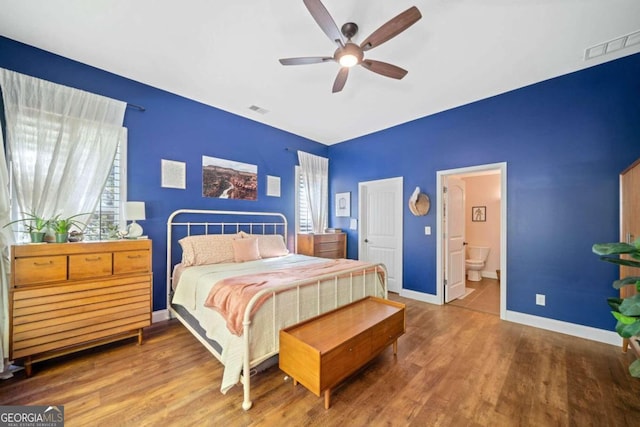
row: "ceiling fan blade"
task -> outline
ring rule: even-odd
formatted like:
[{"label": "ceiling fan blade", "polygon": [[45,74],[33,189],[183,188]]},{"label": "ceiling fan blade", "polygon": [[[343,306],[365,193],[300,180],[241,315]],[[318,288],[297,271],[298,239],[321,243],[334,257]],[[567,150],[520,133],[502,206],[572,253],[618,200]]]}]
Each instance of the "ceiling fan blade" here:
[{"label": "ceiling fan blade", "polygon": [[345,44],[342,34],[335,23],[335,22],[325,7],[320,0],[303,0],[305,5],[314,19],[323,31],[329,38],[331,40],[341,46]]},{"label": "ceiling fan blade", "polygon": [[362,42],[360,46],[363,51],[366,51],[378,46],[399,34],[419,20],[422,16],[417,7],[413,6],[390,20],[381,26]]},{"label": "ceiling fan blade", "polygon": [[361,65],[371,71],[379,74],[384,76],[396,79],[402,79],[408,72],[408,71],[394,65],[384,62],[366,59],[367,60],[362,61]]},{"label": "ceiling fan blade", "polygon": [[341,67],[337,76],[334,82],[332,90],[332,93],[340,92],[343,88],[346,82],[348,75],[349,71],[349,67]]},{"label": "ceiling fan blade", "polygon": [[320,63],[331,61],[335,61],[333,57],[300,57],[296,58],[283,58],[278,61],[283,65],[302,65]]}]

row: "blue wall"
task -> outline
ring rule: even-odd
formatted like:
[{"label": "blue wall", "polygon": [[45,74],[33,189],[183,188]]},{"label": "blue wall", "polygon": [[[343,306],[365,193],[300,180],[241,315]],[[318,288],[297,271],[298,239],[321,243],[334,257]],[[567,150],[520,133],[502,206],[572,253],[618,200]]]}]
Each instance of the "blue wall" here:
[{"label": "blue wall", "polygon": [[[618,240],[618,174],[640,155],[640,54],[544,82],[329,147],[43,51],[0,37],[0,66],[9,69],[141,105],[148,109],[144,113],[128,108],[124,123],[129,129],[129,199],[147,202],[147,220],[142,224],[154,243],[154,309],[165,308],[165,226],[168,215],[179,207],[283,211],[293,223],[294,213],[293,175],[297,148],[330,157],[331,193],[346,191],[352,192],[352,217],[358,217],[357,182],[403,175],[406,199],[418,184],[436,202],[436,171],[481,164],[508,162],[508,309],[610,330],[614,325],[604,299],[615,292],[610,285],[616,275],[616,267],[597,260],[590,250],[592,243]],[[435,205],[426,217],[413,217],[406,208],[404,216],[404,288],[435,295],[436,247]],[[259,165],[259,201],[227,201],[201,198],[201,155],[225,158]],[[160,159],[179,160],[187,163],[187,191],[160,188]],[[265,196],[267,174],[282,177],[282,198]],[[357,234],[349,232],[349,257],[357,257]],[[535,293],[547,294],[546,307],[535,306]],[[349,228],[345,218],[332,218],[331,226]],[[430,237],[423,234],[424,225],[431,225],[434,231]]]},{"label": "blue wall", "polygon": [[[185,208],[277,211],[285,214],[290,224],[294,224],[294,168],[297,163],[297,149],[323,156],[327,156],[327,147],[300,137],[184,98],[5,38],[0,37],[0,67],[146,107],[145,113],[128,107],[124,124],[128,129],[128,199],[146,201],[146,220],[140,223],[153,242],[154,310],[166,308],[166,224],[168,216],[176,209]],[[202,198],[202,159],[204,155],[258,165],[258,200],[254,201]],[[161,188],[161,158],[187,163],[187,190]],[[281,177],[281,197],[266,197],[266,174]]]},{"label": "blue wall", "polygon": [[[506,161],[508,182],[507,260],[508,282],[507,309],[605,329],[612,329],[615,322],[609,313],[605,298],[616,293],[611,286],[617,271],[615,266],[602,263],[590,250],[593,243],[619,240],[619,173],[640,156],[640,54],[547,81],[411,122],[328,148],[333,192],[352,191],[352,216],[358,217],[358,182],[403,175],[405,200],[417,185],[432,198],[432,209],[426,217],[415,217],[404,207],[404,288],[431,294],[436,294],[436,208],[436,171]],[[350,231],[348,244],[350,257],[357,257],[357,235]],[[535,293],[546,294],[546,307],[535,305]],[[348,224],[341,218],[333,218],[334,226],[346,228]],[[430,225],[434,231],[430,237],[423,234],[425,225]]]}]

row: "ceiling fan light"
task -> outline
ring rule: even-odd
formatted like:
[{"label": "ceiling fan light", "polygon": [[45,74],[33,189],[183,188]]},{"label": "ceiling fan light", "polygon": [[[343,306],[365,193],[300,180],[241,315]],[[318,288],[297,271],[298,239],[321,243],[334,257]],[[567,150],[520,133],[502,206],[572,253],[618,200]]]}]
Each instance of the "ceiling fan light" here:
[{"label": "ceiling fan light", "polygon": [[351,54],[345,54],[339,58],[339,62],[341,66],[346,67],[351,67],[357,64],[358,63],[358,59],[355,55]]}]

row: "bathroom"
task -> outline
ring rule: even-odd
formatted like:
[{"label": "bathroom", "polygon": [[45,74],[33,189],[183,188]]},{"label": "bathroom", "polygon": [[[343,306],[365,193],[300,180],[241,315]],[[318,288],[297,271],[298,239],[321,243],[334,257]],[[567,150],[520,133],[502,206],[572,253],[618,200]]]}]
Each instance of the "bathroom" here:
[{"label": "bathroom", "polygon": [[[499,170],[486,172],[457,176],[465,182],[465,240],[467,244],[467,258],[469,258],[469,247],[488,247],[489,251],[485,262],[477,272],[471,272],[467,269],[466,292],[463,297],[451,302],[452,305],[458,306],[499,315],[500,309],[500,291],[498,274],[500,269],[501,193],[501,176]],[[467,267],[471,263],[467,262]]]}]

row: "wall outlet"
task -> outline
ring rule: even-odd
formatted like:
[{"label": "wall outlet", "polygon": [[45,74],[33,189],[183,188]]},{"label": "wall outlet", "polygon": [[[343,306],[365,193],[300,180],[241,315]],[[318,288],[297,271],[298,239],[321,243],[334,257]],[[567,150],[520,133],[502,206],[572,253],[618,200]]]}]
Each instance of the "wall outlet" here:
[{"label": "wall outlet", "polygon": [[425,229],[425,235],[431,235],[431,227],[429,226],[425,226],[424,231]]},{"label": "wall outlet", "polygon": [[543,294],[536,294],[536,304],[541,306],[545,306],[546,302],[546,296]]}]

